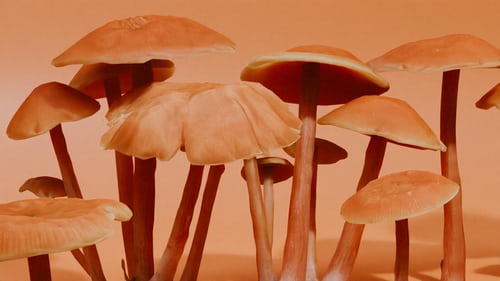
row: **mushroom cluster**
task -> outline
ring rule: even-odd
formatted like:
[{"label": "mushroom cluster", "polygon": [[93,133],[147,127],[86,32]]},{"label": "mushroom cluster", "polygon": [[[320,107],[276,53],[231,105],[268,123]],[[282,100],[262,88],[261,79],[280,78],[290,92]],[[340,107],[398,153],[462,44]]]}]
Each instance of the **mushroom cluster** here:
[{"label": "mushroom cluster", "polygon": [[[35,87],[12,117],[5,133],[17,141],[49,132],[62,177],[41,176],[30,178],[21,185],[18,191],[29,191],[40,198],[0,204],[0,260],[28,257],[31,280],[50,280],[49,253],[69,250],[92,280],[106,280],[95,244],[112,235],[114,221],[122,222],[121,233],[125,255],[123,266],[125,279],[137,281],[174,281],[186,246],[193,217],[197,218],[191,245],[179,281],[197,281],[218,188],[228,164],[243,161],[241,185],[245,185],[255,249],[256,273],[260,281],[316,281],[349,280],[362,242],[365,225],[385,221],[394,222],[396,245],[394,279],[400,281],[408,280],[410,239],[408,220],[438,208],[444,208],[442,281],[465,280],[465,243],[462,219],[462,193],[456,145],[456,121],[458,82],[461,69],[480,68],[500,68],[500,49],[472,35],[455,34],[407,43],[365,63],[349,51],[332,46],[310,44],[297,46],[281,52],[255,56],[241,71],[240,80],[232,83],[206,82],[175,82],[175,61],[190,56],[213,53],[233,53],[236,45],[224,35],[191,19],[173,16],[147,15],[111,21],[90,32],[52,60],[54,66],[81,65],[69,83],[49,82]],[[328,125],[354,131],[369,137],[358,185],[351,196],[337,209],[345,222],[339,233],[339,239],[325,272],[318,272],[316,256],[316,202],[320,176],[319,165],[332,165],[348,157],[348,150],[317,134],[317,125]],[[99,98],[107,102],[106,128],[98,142],[105,150],[114,152],[118,195],[118,199],[83,199],[84,190],[79,185],[61,125],[90,117],[100,109]],[[389,83],[380,72],[401,70],[413,72],[437,71],[443,73],[440,120],[440,135],[436,136],[429,125],[408,102],[388,94]],[[180,153],[190,167],[170,233],[157,264],[154,260],[153,227],[162,221],[155,219],[156,161],[168,161]],[[387,144],[441,152],[441,173],[411,169],[380,175]],[[276,271],[272,249],[275,238],[274,189],[277,184],[290,186],[289,211],[281,269]],[[499,105],[500,83],[478,100],[475,106],[484,109]],[[317,118],[319,106],[332,107],[328,113]],[[199,215],[193,214],[201,195]],[[293,112],[289,104],[298,104],[298,112]],[[208,172],[202,189],[205,167]]]}]

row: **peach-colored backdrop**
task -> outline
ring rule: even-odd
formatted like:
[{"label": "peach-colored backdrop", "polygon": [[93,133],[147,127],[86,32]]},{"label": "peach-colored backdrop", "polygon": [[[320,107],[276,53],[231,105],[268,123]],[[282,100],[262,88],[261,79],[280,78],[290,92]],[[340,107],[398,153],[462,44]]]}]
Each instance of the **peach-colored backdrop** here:
[{"label": "peach-colored backdrop", "polygon": [[[49,64],[52,59],[86,33],[110,20],[143,14],[157,14],[189,17],[215,29],[231,38],[238,46],[234,55],[214,55],[177,60],[173,81],[203,81],[230,82],[238,80],[240,71],[253,56],[284,50],[301,44],[326,44],[346,49],[366,61],[404,42],[453,33],[469,33],[483,38],[500,47],[499,0],[441,0],[437,1],[407,0],[300,1],[296,0],[251,1],[201,0],[103,0],[43,1],[17,0],[0,2],[0,105],[0,127],[3,132],[16,108],[35,86],[48,81],[68,82],[78,67],[55,68]],[[463,181],[466,236],[468,244],[468,274],[471,280],[494,280],[500,278],[500,198],[500,147],[499,142],[500,112],[494,109],[485,111],[474,108],[474,102],[500,79],[500,71],[496,70],[464,70],[461,75],[458,115],[458,143]],[[254,247],[245,185],[239,174],[242,162],[227,164],[215,207],[200,276],[201,280],[255,280],[253,255]],[[321,167],[319,171],[318,226],[318,258],[321,271],[328,262],[343,223],[339,215],[339,206],[354,190],[361,168],[367,137],[331,127],[320,127],[317,135],[335,142],[349,151],[349,158],[331,166]],[[99,137],[105,131],[104,109],[94,116],[78,123],[63,125],[74,164],[85,198],[116,198],[113,154],[99,148]],[[18,194],[17,189],[26,178],[43,175],[59,176],[48,135],[21,141],[11,141],[5,134],[0,138],[1,202],[34,197],[30,194]],[[438,280],[442,224],[440,210],[410,221],[412,243],[411,270],[414,280]],[[405,99],[423,116],[434,130],[438,131],[440,74],[383,73],[392,85],[388,95]],[[183,155],[179,154],[172,161],[159,163],[158,169],[157,214],[155,238],[156,254],[160,255],[169,233],[188,167]],[[391,280],[394,244],[393,224],[368,225],[354,276],[361,280]],[[423,169],[439,172],[439,154],[434,152],[416,151],[389,145],[382,174],[405,169]],[[285,234],[290,181],[277,186],[275,253],[278,268]],[[119,232],[114,237],[99,244],[105,270],[111,280],[122,280],[120,261],[122,256]],[[88,280],[68,254],[52,254],[54,280]],[[0,263],[0,281],[27,280],[25,260]],[[320,115],[333,108],[320,108]]]}]

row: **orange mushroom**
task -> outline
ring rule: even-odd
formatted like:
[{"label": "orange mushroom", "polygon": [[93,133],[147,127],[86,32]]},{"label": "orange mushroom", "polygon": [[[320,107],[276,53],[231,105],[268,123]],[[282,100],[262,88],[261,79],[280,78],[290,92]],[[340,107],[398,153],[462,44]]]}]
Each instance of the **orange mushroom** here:
[{"label": "orange mushroom", "polygon": [[290,205],[289,222],[284,252],[283,267],[281,278],[285,280],[304,279],[306,274],[307,246],[308,242],[310,193],[313,169],[314,143],[316,128],[317,105],[326,105],[343,103],[361,95],[381,94],[387,90],[389,86],[387,82],[352,54],[344,50],[328,46],[314,45],[296,47],[285,52],[257,57],[252,60],[243,70],[240,75],[242,80],[259,82],[274,92],[286,102],[299,103],[299,111],[298,115],[303,124],[301,131],[301,137],[297,145],[297,157],[295,158],[293,184]]},{"label": "orange mushroom", "polygon": [[444,256],[442,270],[442,280],[465,280],[465,240],[463,226],[463,220],[461,183],[456,146],[456,119],[457,103],[460,69],[500,67],[500,50],[483,39],[467,34],[452,34],[444,36],[420,40],[403,44],[372,60],[367,64],[378,71],[399,71],[404,70],[414,72],[442,72],[441,106],[440,113],[440,135],[441,139],[448,149],[441,153],[441,164],[442,174],[458,183],[460,187],[459,194],[444,207],[444,217],[445,223],[444,236]]},{"label": "orange mushroom", "polygon": [[498,83],[480,98],[475,104],[477,108],[484,109],[488,109],[492,107],[497,107],[495,108],[500,109],[500,83]]},{"label": "orange mushroom", "polygon": [[38,196],[38,197],[47,198],[66,197],[66,192],[64,188],[64,184],[62,180],[58,178],[47,176],[41,176],[37,177],[31,178],[25,181],[19,188],[19,192],[29,191]]},{"label": "orange mushroom", "polygon": [[[421,149],[442,150],[447,149],[436,136],[427,124],[411,106],[402,100],[385,96],[361,96],[335,109],[317,120],[319,124],[332,125],[351,130],[370,136],[370,141],[366,150],[364,167],[359,181],[357,191],[369,182],[377,178],[383,162],[387,141]],[[355,225],[345,222],[337,248],[331,260],[323,280],[347,280],[353,267],[358,252],[364,225]],[[396,222],[396,229],[404,229],[405,220]],[[407,245],[398,244],[397,252],[407,251]],[[404,232],[397,231],[396,236],[398,240],[404,239]],[[398,258],[398,264],[402,264],[406,260],[400,261]]]}]

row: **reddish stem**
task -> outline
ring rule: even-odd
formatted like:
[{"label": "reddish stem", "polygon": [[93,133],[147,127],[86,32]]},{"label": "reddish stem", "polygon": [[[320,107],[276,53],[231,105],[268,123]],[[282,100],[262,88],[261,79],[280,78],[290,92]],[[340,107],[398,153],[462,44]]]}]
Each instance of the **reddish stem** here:
[{"label": "reddish stem", "polygon": [[165,249],[160,260],[158,268],[153,279],[151,280],[160,281],[173,281],[177,267],[185,247],[186,242],[189,236],[189,231],[195,207],[199,194],[203,174],[204,166],[194,165],[190,165],[190,167],[183,193],[176,215],[174,223]]},{"label": "reddish stem", "polygon": [[396,241],[396,254],[395,263],[394,267],[395,281],[408,281],[409,267],[409,238],[408,219],[403,219],[395,222]]},{"label": "reddish stem", "polygon": [[[63,131],[60,124],[50,130],[50,135],[53,146],[59,166],[61,173],[67,196],[70,197],[82,198],[82,194],[76,177],[66,143]],[[93,280],[106,280],[99,257],[96,246],[92,245],[83,248],[84,255],[86,260],[87,267],[83,269],[89,272],[89,274]]]},{"label": "reddish stem", "polygon": [[263,188],[263,201],[265,212],[269,243],[271,250],[273,245],[274,223],[274,181],[273,177],[274,169],[273,167],[265,167],[262,169],[263,175],[263,180],[262,178]]},{"label": "reddish stem", "polygon": [[209,173],[203,194],[202,202],[192,244],[186,263],[183,273],[180,280],[185,281],[197,280],[200,266],[209,226],[212,212],[220,180],[225,169],[224,165],[215,165],[210,167]]},{"label": "reddish stem", "polygon": [[156,159],[152,158],[144,160],[135,157],[135,167],[133,183],[134,188],[132,193],[133,197],[133,216],[134,220],[133,227],[134,251],[136,264],[135,271],[135,275],[130,275],[137,281],[147,281],[153,276],[154,272],[153,237],[154,216],[155,204],[155,181]]},{"label": "reddish stem", "polygon": [[444,205],[444,223],[443,244],[444,248],[443,252],[444,256],[443,258],[441,280],[444,281],[461,281],[465,280],[465,239],[463,225],[462,194],[461,182],[458,164],[456,141],[456,120],[458,89],[460,70],[451,70],[443,73],[441,98],[440,135],[442,141],[447,147],[446,152],[441,152],[441,167],[442,175],[459,184],[459,192],[453,199]]},{"label": "reddish stem", "polygon": [[251,215],[254,239],[256,247],[256,257],[258,276],[258,280],[265,281],[271,281],[276,280],[276,277],[272,267],[272,253],[270,245],[269,236],[267,225],[266,213],[264,211],[264,205],[261,191],[260,190],[260,184],[258,168],[258,164],[256,158],[244,159],[244,170],[246,178],[249,200],[250,211]]},{"label": "reddish stem", "polygon": [[41,255],[29,257],[27,258],[28,262],[30,280],[33,281],[51,281],[51,273],[49,255],[47,254],[43,254]]},{"label": "reddish stem", "polygon": [[302,122],[300,137],[297,143],[297,149],[296,153],[289,210],[287,233],[284,249],[283,262],[281,280],[287,281],[292,280],[302,280],[306,279],[309,229],[310,211],[311,186],[313,174],[313,159],[316,129],[317,107],[317,98],[319,91],[319,77],[320,65],[317,63],[306,63],[303,65],[302,92],[299,104],[299,118]]},{"label": "reddish stem", "polygon": [[317,183],[318,153],[318,148],[315,144],[313,159],[313,173],[311,186],[310,205],[310,215],[308,243],[307,267],[306,274],[306,281],[314,281],[318,280],[317,276],[316,263],[316,211],[317,187]]},{"label": "reddish stem", "polygon": [[[352,224],[345,221],[336,249],[325,274],[322,281],[343,281],[348,280],[351,273],[358,253],[361,240],[365,225],[363,224]],[[383,161],[387,142],[384,138],[376,136],[371,136],[365,154],[364,164],[361,176],[358,182],[357,191],[364,187],[370,181],[378,178]]]}]

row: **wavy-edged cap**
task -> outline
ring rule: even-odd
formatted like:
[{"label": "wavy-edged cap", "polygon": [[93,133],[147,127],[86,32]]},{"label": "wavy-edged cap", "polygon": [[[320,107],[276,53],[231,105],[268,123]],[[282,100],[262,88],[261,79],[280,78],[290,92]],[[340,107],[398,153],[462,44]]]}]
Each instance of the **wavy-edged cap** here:
[{"label": "wavy-edged cap", "polygon": [[170,60],[177,57],[216,52],[234,52],[234,44],[230,39],[218,32],[193,20],[181,17],[153,15],[144,15],[111,21],[87,34],[58,56],[51,63],[56,66],[63,66],[73,64],[82,64],[105,63],[114,64],[143,63],[152,59],[165,59]]},{"label": "wavy-edged cap", "polygon": [[[106,97],[106,90],[105,81],[108,79],[117,79],[122,93],[127,93],[136,87],[145,86],[143,85],[134,85],[133,74],[144,69],[144,64],[114,64],[98,63],[94,64],[84,64],[73,77],[68,85],[78,90],[95,99],[104,98]],[[147,62],[151,67],[154,82],[164,81],[173,75],[175,68],[174,63],[168,60],[152,60]]]},{"label": "wavy-edged cap", "polygon": [[475,68],[483,68],[496,67],[500,66],[500,50],[488,42],[475,36],[467,34],[451,34],[443,36],[415,41],[407,43],[395,48],[380,56],[368,62],[368,65],[377,71],[396,71],[427,72],[436,71],[443,72],[456,69]]},{"label": "wavy-edged cap", "polygon": [[43,134],[47,132],[61,123],[80,120],[92,115],[99,110],[100,105],[97,101],[75,89],[67,85],[57,82],[49,82],[36,87],[24,101],[20,106],[10,121],[6,131],[9,138],[17,140],[28,138]]},{"label": "wavy-edged cap", "polygon": [[240,76],[241,80],[259,82],[274,92],[283,100],[290,103],[299,103],[302,78],[302,65],[309,63],[320,63],[318,105],[324,105],[341,104],[362,95],[369,95],[380,94],[388,90],[389,86],[388,82],[382,77],[348,51],[333,47],[320,45],[307,45],[296,47],[284,52],[256,57],[243,69]]},{"label": "wavy-edged cap", "polygon": [[206,165],[220,164],[266,154],[268,151],[290,145],[298,140],[301,122],[273,92],[257,83],[241,82],[228,84],[206,83],[181,83],[159,82],[129,93],[113,103],[106,117],[109,121],[110,129],[101,137],[101,144],[108,149],[114,149],[125,154],[145,159],[155,157],[161,160],[168,160],[183,146],[190,163]]},{"label": "wavy-edged cap", "polygon": [[383,137],[389,141],[418,148],[435,150],[446,151],[446,146],[439,139],[428,125],[423,119],[409,104],[402,100],[396,98],[385,96],[362,96],[347,103],[335,109],[318,119],[318,123],[324,125],[332,125],[368,135],[373,135]]},{"label": "wavy-edged cap", "polygon": [[497,85],[492,88],[478,100],[475,104],[477,108],[484,109],[489,109],[493,107],[495,107],[500,110],[500,81]]},{"label": "wavy-edged cap", "polygon": [[455,196],[458,192],[459,188],[458,184],[441,175],[426,171],[411,170],[386,175],[370,182],[344,202],[341,208],[341,215],[348,222],[358,224],[365,224],[401,220],[421,215],[433,210],[441,207]]},{"label": "wavy-edged cap", "polygon": [[0,235],[0,261],[21,258],[43,254],[65,251],[95,244],[111,236],[115,231],[114,221],[127,221],[133,215],[127,206],[117,201],[106,199],[98,199],[86,200],[74,198],[56,199],[40,198],[23,200],[0,204],[0,228],[2,235]]}]

